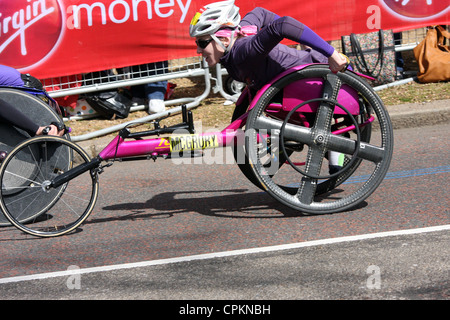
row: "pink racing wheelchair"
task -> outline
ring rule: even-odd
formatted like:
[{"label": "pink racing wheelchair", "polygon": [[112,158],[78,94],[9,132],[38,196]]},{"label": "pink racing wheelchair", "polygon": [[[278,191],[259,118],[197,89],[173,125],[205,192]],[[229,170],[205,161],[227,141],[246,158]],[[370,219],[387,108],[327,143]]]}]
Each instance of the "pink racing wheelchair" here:
[{"label": "pink racing wheelchair", "polygon": [[[117,159],[168,158],[176,156],[190,156],[193,151],[211,148],[231,147],[240,169],[251,182],[268,193],[282,204],[307,214],[327,214],[348,210],[358,205],[375,191],[387,174],[393,151],[393,132],[389,116],[380,98],[361,76],[349,70],[333,74],[325,64],[311,64],[297,67],[289,70],[275,78],[249,99],[249,92],[244,90],[235,110],[231,124],[219,132],[195,133],[191,111],[183,110],[183,123],[174,126],[161,128],[157,121],[153,130],[132,132],[132,126],[124,128],[96,157],[90,158],[82,148],[68,139],[51,136],[42,136],[29,139],[20,143],[8,154],[1,167],[0,174],[1,192],[0,207],[8,221],[21,230],[29,234],[42,237],[59,236],[73,231],[86,220],[94,208],[98,193],[99,175]],[[338,153],[343,160],[342,167],[331,175],[328,170],[328,160],[330,152]],[[26,162],[26,170],[20,166]],[[142,139],[151,136],[157,137]]]}]

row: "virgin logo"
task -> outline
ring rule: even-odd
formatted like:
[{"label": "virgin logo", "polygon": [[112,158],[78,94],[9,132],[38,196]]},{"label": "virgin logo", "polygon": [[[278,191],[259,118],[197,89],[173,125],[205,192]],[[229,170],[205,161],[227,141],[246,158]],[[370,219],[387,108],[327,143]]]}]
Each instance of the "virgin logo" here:
[{"label": "virgin logo", "polygon": [[431,17],[443,14],[447,11],[448,7],[448,1],[442,0],[381,0],[382,4],[383,3],[396,14],[406,18],[417,19],[422,19]]},{"label": "virgin logo", "polygon": [[0,11],[0,63],[6,65],[19,69],[32,66],[45,60],[51,53],[55,49],[63,31],[63,22],[62,11],[58,0],[16,0],[12,1],[3,1]]}]

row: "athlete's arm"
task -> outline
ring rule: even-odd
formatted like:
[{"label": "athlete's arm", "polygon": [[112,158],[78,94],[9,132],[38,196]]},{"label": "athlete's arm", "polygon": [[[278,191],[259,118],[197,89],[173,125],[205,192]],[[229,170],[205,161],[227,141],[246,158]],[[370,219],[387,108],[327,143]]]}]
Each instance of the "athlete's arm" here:
[{"label": "athlete's arm", "polygon": [[329,58],[330,69],[334,72],[342,70],[347,64],[347,60],[343,57],[329,44],[308,27],[290,16],[281,17],[263,8],[258,7],[247,14],[241,21],[241,25],[256,25],[260,29],[253,42],[253,47],[256,51],[257,55],[263,55],[267,54],[279,43],[284,39],[288,39],[308,46],[318,51]]}]

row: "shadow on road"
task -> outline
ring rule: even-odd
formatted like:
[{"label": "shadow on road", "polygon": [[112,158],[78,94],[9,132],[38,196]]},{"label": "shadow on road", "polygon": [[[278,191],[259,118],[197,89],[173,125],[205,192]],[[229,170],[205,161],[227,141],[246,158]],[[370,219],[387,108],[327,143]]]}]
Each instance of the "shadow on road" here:
[{"label": "shadow on road", "polygon": [[[262,219],[284,218],[308,216],[307,214],[300,212],[283,205],[264,192],[258,192],[248,193],[246,189],[231,189],[229,190],[214,190],[167,192],[159,194],[144,202],[137,202],[123,203],[105,206],[101,209],[105,211],[124,211],[128,214],[113,217],[101,218],[92,218],[85,224],[122,220],[130,220],[153,219],[169,218],[176,214],[189,213],[193,212],[209,216],[229,218]],[[368,203],[364,202],[352,210],[364,208]]]}]

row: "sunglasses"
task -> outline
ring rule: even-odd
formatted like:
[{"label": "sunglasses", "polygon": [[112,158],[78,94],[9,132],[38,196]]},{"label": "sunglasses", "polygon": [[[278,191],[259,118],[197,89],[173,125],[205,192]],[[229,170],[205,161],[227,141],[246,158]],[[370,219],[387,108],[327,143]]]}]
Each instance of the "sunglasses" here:
[{"label": "sunglasses", "polygon": [[198,47],[202,49],[205,49],[209,44],[210,43],[213,41],[212,37],[211,39],[205,40],[201,39],[197,39],[195,42]]}]

